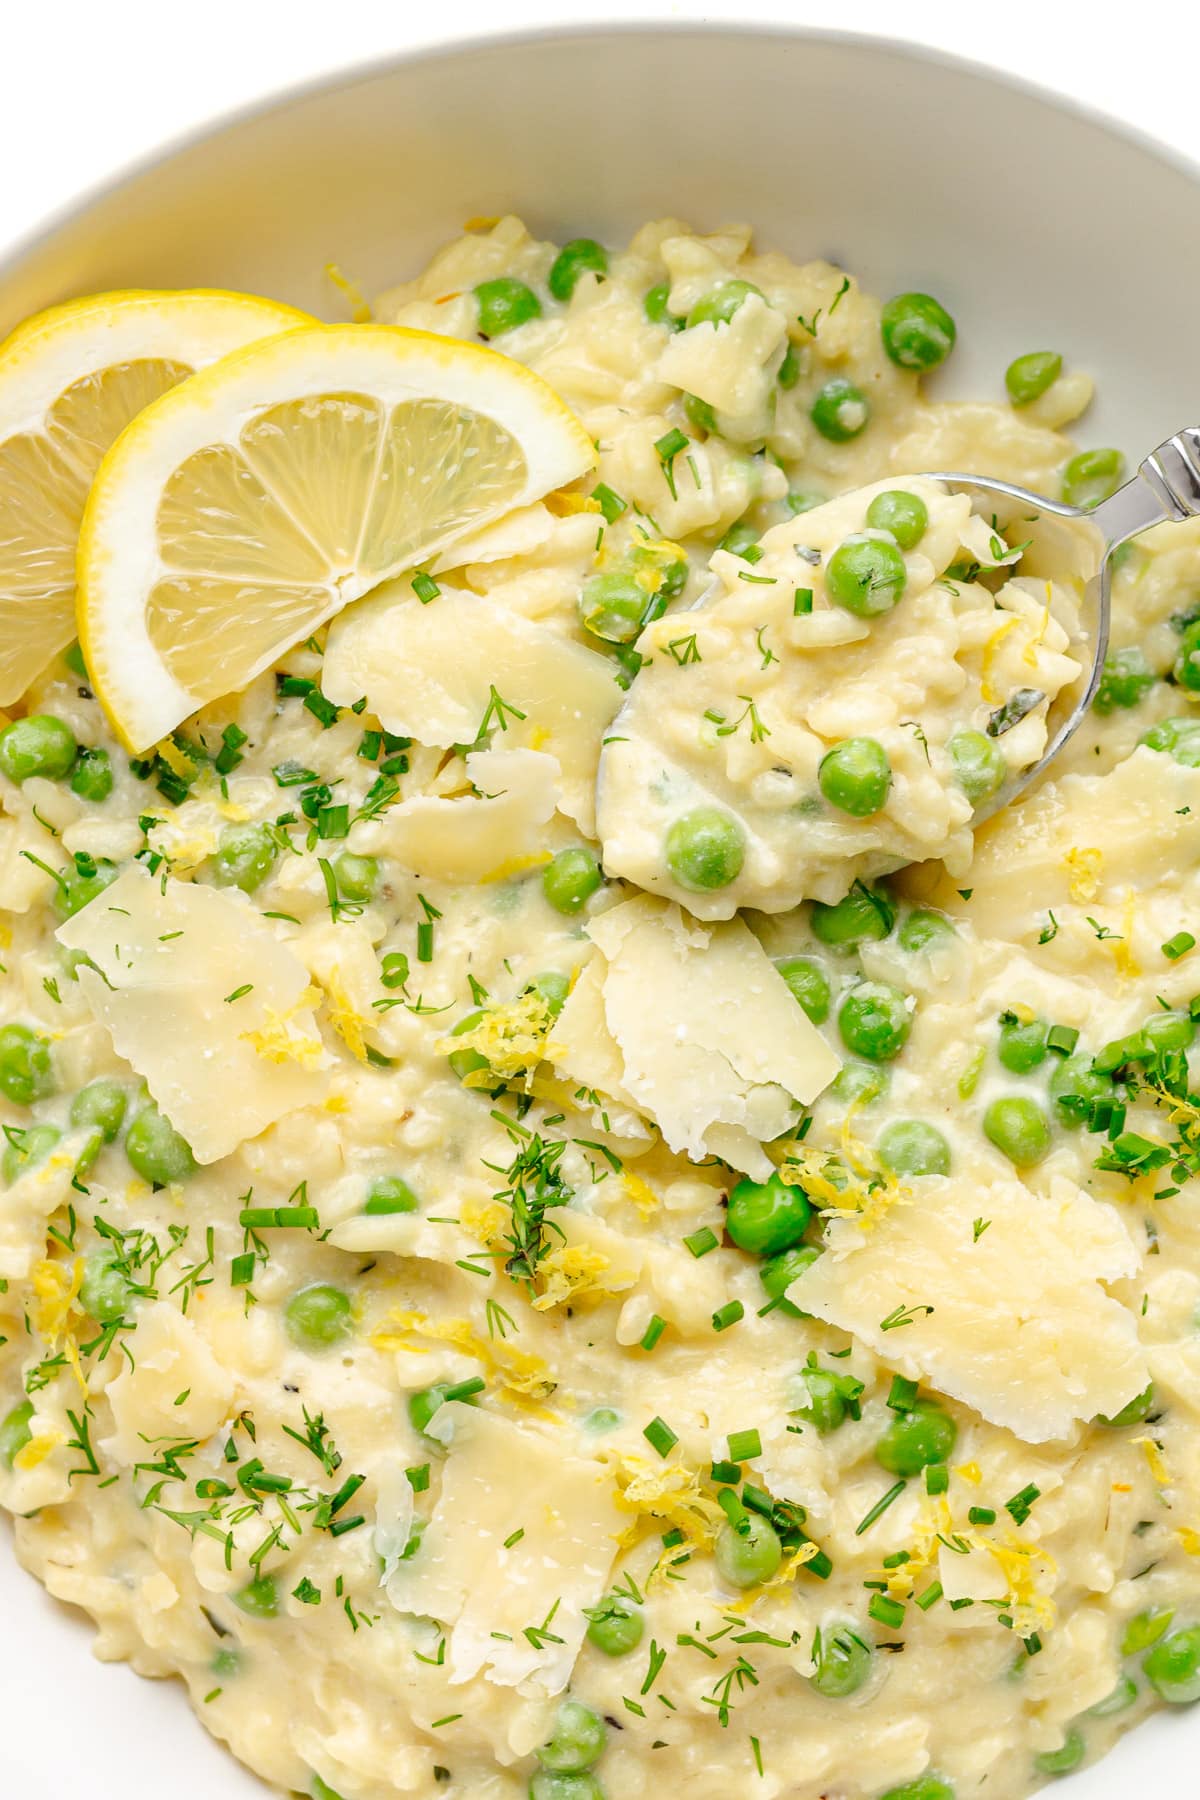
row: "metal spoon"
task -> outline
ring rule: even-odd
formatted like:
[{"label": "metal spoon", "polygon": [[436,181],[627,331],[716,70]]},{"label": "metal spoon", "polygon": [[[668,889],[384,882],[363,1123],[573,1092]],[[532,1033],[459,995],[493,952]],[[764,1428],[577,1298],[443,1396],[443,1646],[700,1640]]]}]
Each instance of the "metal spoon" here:
[{"label": "metal spoon", "polygon": [[1031,509],[1085,525],[1096,534],[1100,555],[1097,573],[1086,589],[1081,633],[1073,643],[1084,669],[1078,681],[1057,696],[1047,717],[1048,741],[1040,760],[1012,776],[991,800],[975,810],[976,825],[1008,805],[1045,771],[1081,725],[1099,685],[1110,635],[1112,558],[1115,549],[1153,526],[1170,521],[1179,521],[1200,514],[1200,427],[1188,427],[1159,446],[1140,465],[1137,474],[1110,496],[1089,509],[1054,501],[1010,483],[966,473],[938,472],[927,477],[945,484],[1022,503]]}]

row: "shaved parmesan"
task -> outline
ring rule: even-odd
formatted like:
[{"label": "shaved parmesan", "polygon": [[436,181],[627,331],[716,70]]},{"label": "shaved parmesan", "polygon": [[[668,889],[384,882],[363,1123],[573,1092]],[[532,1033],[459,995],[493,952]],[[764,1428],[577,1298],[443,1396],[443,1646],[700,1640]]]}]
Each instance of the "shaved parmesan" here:
[{"label": "shaved parmesan", "polygon": [[624,1522],[617,1508],[611,1475],[598,1462],[566,1455],[551,1438],[480,1409],[453,1404],[454,1433],[439,1500],[423,1538],[420,1556],[397,1567],[386,1585],[389,1598],[399,1611],[433,1617],[449,1628],[448,1657],[451,1684],[462,1684],[483,1672],[488,1680],[530,1696],[550,1696],[566,1688],[587,1627],[582,1608],[595,1604],[606,1587]]},{"label": "shaved parmesan", "polygon": [[444,587],[437,599],[424,606],[399,584],[390,582],[369,599],[339,615],[331,629],[322,678],[325,693],[340,704],[351,704],[363,695],[386,729],[443,748],[476,741],[498,694],[508,709],[518,709],[523,719],[505,711],[505,745],[547,749],[558,761],[562,774],[561,807],[585,830],[592,829],[594,785],[600,740],[621,699],[610,660],[498,604],[467,591]]},{"label": "shaved parmesan", "polygon": [[[581,1080],[585,1069],[611,1083],[619,1061],[620,1079],[616,1094],[656,1123],[670,1147],[698,1160],[715,1153],[756,1174],[770,1167],[759,1145],[783,1134],[795,1121],[799,1106],[811,1102],[835,1077],[841,1062],[806,1016],[748,928],[739,920],[703,927],[667,903],[642,896],[601,914],[587,929],[604,960],[603,973],[587,979],[582,1001],[569,1000],[554,1032],[560,1065]],[[594,1039],[596,979],[600,984],[606,1034]]]},{"label": "shaved parmesan", "polygon": [[306,969],[250,906],[230,892],[173,880],[162,883],[135,863],[92,903],[59,928],[58,939],[66,948],[87,954],[93,967],[80,967],[79,983],[95,1017],[110,1033],[115,1049],[143,1076],[156,1102],[202,1163],[215,1162],[295,1108],[320,1101],[326,1088],[321,1070],[329,1060],[315,1028]]},{"label": "shaved parmesan", "polygon": [[218,1362],[197,1327],[166,1300],[142,1305],[134,1332],[124,1340],[131,1360],[105,1390],[113,1413],[114,1431],[109,1443],[112,1453],[128,1465],[147,1459],[147,1445],[191,1437],[203,1442],[217,1430],[233,1407],[234,1379]]},{"label": "shaved parmesan", "polygon": [[747,295],[729,321],[700,323],[670,339],[659,360],[658,376],[726,413],[739,417],[761,407],[773,376],[773,366],[788,334],[784,317],[757,294]]},{"label": "shaved parmesan", "polygon": [[457,800],[420,795],[389,810],[383,822],[383,842],[388,853],[419,874],[447,881],[481,882],[500,879],[550,855],[543,848],[543,828],[556,810],[559,794],[560,766],[553,756],[535,750],[506,748],[474,752],[466,757],[467,774],[478,795]]},{"label": "shaved parmesan", "polygon": [[[1100,1285],[1133,1274],[1138,1264],[1136,1249],[1115,1211],[1094,1201],[1066,1178],[1053,1178],[1047,1195],[1032,1192],[1016,1179],[997,1178],[982,1167],[954,1178],[929,1178],[867,1230],[851,1215],[831,1220],[826,1229],[827,1252],[788,1290],[789,1298],[807,1312],[850,1331],[902,1374],[926,1381],[1032,1444],[1069,1436],[1075,1421],[1114,1415],[1147,1385],[1148,1371],[1133,1315]],[[973,1221],[983,1218],[988,1227],[976,1236]]]}]

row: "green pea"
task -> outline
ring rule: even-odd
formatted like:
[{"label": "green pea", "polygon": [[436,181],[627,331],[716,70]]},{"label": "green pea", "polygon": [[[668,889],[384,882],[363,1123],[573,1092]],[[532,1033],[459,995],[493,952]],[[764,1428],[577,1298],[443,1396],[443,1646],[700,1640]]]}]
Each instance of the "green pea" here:
[{"label": "green pea", "polygon": [[559,1016],[570,990],[570,978],[558,971],[544,971],[535,977],[529,987],[538,994],[554,1017]]},{"label": "green pea", "polygon": [[1155,1390],[1152,1382],[1143,1391],[1132,1399],[1117,1413],[1111,1416],[1097,1415],[1095,1422],[1104,1426],[1114,1428],[1122,1428],[1143,1422],[1154,1410],[1155,1402]]},{"label": "green pea", "polygon": [[531,1778],[529,1789],[529,1800],[605,1800],[604,1792],[596,1776],[590,1771],[576,1772],[557,1772],[542,1768],[537,1770]]},{"label": "green pea", "polygon": [[343,850],[332,862],[338,895],[345,900],[356,903],[369,903],[374,896],[379,878],[379,866],[376,858]]},{"label": "green pea", "polygon": [[1092,1069],[1092,1059],[1084,1054],[1077,1054],[1057,1062],[1050,1077],[1049,1092],[1054,1104],[1054,1113],[1059,1122],[1070,1127],[1079,1127],[1088,1116],[1093,1102],[1112,1097],[1114,1091],[1111,1077]]},{"label": "green pea", "polygon": [[1019,1169],[1031,1168],[1042,1160],[1050,1147],[1051,1135],[1049,1122],[1042,1108],[1031,1099],[1021,1096],[1007,1096],[991,1101],[983,1116],[982,1128],[989,1141]]},{"label": "green pea", "polygon": [[1200,767],[1200,717],[1177,717],[1160,721],[1142,734],[1137,743],[1159,752],[1169,753],[1180,764],[1190,767]]},{"label": "green pea", "polygon": [[811,923],[814,934],[823,944],[839,948],[854,948],[864,941],[884,940],[891,932],[895,922],[895,908],[882,889],[858,882],[844,898],[832,905],[814,901],[811,912]]},{"label": "green pea", "polygon": [[784,357],[777,372],[777,382],[780,388],[789,391],[797,385],[801,372],[801,360],[795,346],[789,343],[785,351]]},{"label": "green pea", "polygon": [[917,909],[907,914],[900,927],[898,934],[898,942],[901,948],[908,952],[932,950],[946,945],[957,937],[957,933],[950,921],[938,912],[926,909]]},{"label": "green pea", "polygon": [[148,1105],[135,1118],[129,1128],[125,1141],[126,1156],[134,1170],[146,1180],[160,1186],[184,1180],[195,1172],[197,1165],[190,1147],[182,1136],[154,1105]]},{"label": "green pea", "polygon": [[803,1310],[786,1297],[786,1290],[817,1261],[822,1253],[820,1246],[797,1245],[773,1256],[762,1262],[759,1268],[759,1279],[769,1299],[778,1303],[773,1310],[790,1317],[807,1317]]},{"label": "green pea", "polygon": [[[1109,653],[1103,664],[1101,676],[1093,702],[1093,709],[1102,716],[1107,716],[1117,708],[1126,709],[1137,706],[1156,681],[1156,676],[1139,645],[1130,645]],[[1200,634],[1189,648],[1189,655],[1200,647]]]},{"label": "green pea", "polygon": [[825,497],[814,492],[801,490],[789,490],[784,502],[790,516],[795,517],[824,504]]},{"label": "green pea", "polygon": [[243,1661],[242,1654],[238,1649],[228,1648],[220,1648],[212,1656],[209,1666],[212,1673],[220,1678],[231,1678],[241,1673]]},{"label": "green pea", "polygon": [[272,1575],[259,1573],[231,1596],[234,1603],[247,1616],[258,1619],[271,1619],[279,1615],[280,1597],[276,1578]]},{"label": "green pea", "polygon": [[1111,448],[1083,451],[1071,459],[1064,469],[1062,479],[1062,498],[1068,504],[1084,508],[1093,507],[1116,491],[1124,478],[1126,470],[1125,458],[1120,451]]},{"label": "green pea", "polygon": [[994,740],[973,728],[956,731],[949,741],[947,748],[958,784],[973,806],[993,796],[1003,784],[1008,774],[1008,765],[1001,750]]},{"label": "green pea", "polygon": [[703,323],[718,325],[729,322],[747,298],[753,295],[764,298],[759,288],[743,280],[733,279],[718,285],[693,305],[687,317],[687,326],[691,328]]},{"label": "green pea", "polygon": [[892,779],[890,761],[884,748],[875,738],[856,737],[842,740],[823,757],[819,766],[818,781],[822,794],[831,805],[854,817],[868,817],[880,811],[887,801]]},{"label": "green pea", "polygon": [[64,920],[72,917],[95,899],[116,879],[119,871],[113,863],[99,860],[88,874],[81,873],[77,864],[61,876],[53,900],[55,912]]},{"label": "green pea", "polygon": [[830,1095],[846,1105],[867,1106],[882,1095],[889,1085],[889,1073],[885,1067],[847,1060],[829,1088]]},{"label": "green pea", "polygon": [[859,1417],[859,1404],[864,1384],[857,1378],[842,1372],[823,1368],[811,1360],[800,1372],[799,1380],[805,1394],[800,1403],[790,1408],[793,1413],[812,1424],[819,1434],[825,1435],[839,1428],[848,1417]]},{"label": "green pea", "polygon": [[1181,1629],[1170,1634],[1153,1647],[1145,1657],[1142,1666],[1147,1678],[1161,1699],[1172,1705],[1190,1704],[1200,1698],[1200,1625]]},{"label": "green pea", "polygon": [[50,1124],[40,1124],[28,1128],[19,1134],[14,1133],[7,1143],[0,1162],[0,1175],[9,1187],[24,1174],[42,1164],[61,1139],[61,1132]]},{"label": "green pea", "polygon": [[855,534],[842,541],[830,556],[825,570],[826,588],[831,600],[856,616],[867,618],[883,615],[894,607],[905,592],[907,572],[903,557],[896,543],[887,537]]},{"label": "green pea", "polygon": [[299,1289],[288,1300],[284,1309],[284,1322],[289,1338],[300,1348],[311,1351],[330,1348],[346,1338],[353,1330],[352,1302],[345,1290],[328,1283],[313,1283]]},{"label": "green pea", "polygon": [[[490,1068],[487,1058],[475,1048],[469,1046],[450,1053],[447,1060],[451,1070],[460,1081],[465,1081],[467,1076]],[[451,1036],[463,1035],[474,1028],[484,1017],[483,1009],[475,1009],[465,1015],[452,1027]]]},{"label": "green pea", "polygon": [[643,309],[646,317],[651,323],[663,325],[672,333],[683,329],[686,323],[685,319],[669,312],[670,283],[664,282],[654,286],[647,291],[643,299]]},{"label": "green pea", "polygon": [[688,811],[673,821],[666,835],[665,858],[670,873],[679,885],[691,892],[708,892],[727,886],[741,873],[745,854],[745,834],[738,820],[717,807],[703,806]]},{"label": "green pea", "polygon": [[410,1213],[419,1210],[419,1202],[410,1185],[399,1176],[382,1176],[372,1182],[363,1210],[366,1216],[383,1216],[401,1213]]},{"label": "green pea", "polygon": [[1028,1073],[1043,1062],[1047,1054],[1047,1039],[1049,1027],[1046,1021],[1039,1019],[1024,1022],[1014,1017],[1005,1020],[1001,1026],[997,1048],[998,1058],[1003,1067],[1014,1073],[1021,1074]]},{"label": "green pea", "polygon": [[740,557],[746,557],[746,552],[757,546],[759,534],[748,521],[742,520],[734,523],[721,539],[718,548]]},{"label": "green pea", "polygon": [[907,490],[886,490],[873,498],[867,510],[866,521],[868,527],[889,532],[902,550],[910,550],[916,546],[924,535],[928,525],[928,509],[920,497]]},{"label": "green pea", "polygon": [[451,1384],[442,1382],[414,1392],[409,1395],[407,1405],[410,1422],[418,1432],[428,1436],[428,1426],[443,1403]]},{"label": "green pea", "polygon": [[248,894],[253,892],[269,877],[278,859],[279,846],[271,827],[265,824],[243,823],[225,826],[221,833],[217,851],[212,864],[214,881],[219,887],[235,886]]},{"label": "green pea", "polygon": [[569,1696],[560,1701],[551,1737],[535,1752],[542,1767],[556,1773],[577,1773],[587,1770],[597,1761],[604,1750],[607,1734],[603,1719],[591,1708]]},{"label": "green pea", "polygon": [[108,752],[101,748],[85,748],[80,751],[71,776],[70,787],[75,794],[89,803],[101,804],[110,796],[113,785],[113,774]]},{"label": "green pea", "polygon": [[568,917],[580,913],[589,897],[603,885],[603,877],[596,855],[586,846],[573,846],[558,852],[542,871],[542,887],[545,898],[554,909]]},{"label": "green pea", "polygon": [[25,1025],[12,1023],[0,1028],[0,1090],[8,1100],[18,1105],[28,1105],[53,1093],[56,1085],[51,1059],[50,1041]]},{"label": "green pea", "polygon": [[124,1121],[127,1105],[127,1092],[118,1082],[102,1077],[76,1093],[70,1108],[70,1122],[73,1127],[98,1130],[105,1143],[113,1143]]},{"label": "green pea", "polygon": [[585,1427],[592,1431],[605,1433],[615,1429],[622,1423],[621,1416],[616,1410],[606,1407],[597,1407],[590,1411],[584,1421]]},{"label": "green pea", "polygon": [[[655,600],[664,602],[677,596],[686,584],[690,568],[686,555],[682,553],[664,561],[664,554],[677,547],[634,542],[626,553],[626,559],[633,572],[641,577],[648,590],[653,590]],[[660,606],[653,616],[659,616]]]},{"label": "green pea", "polygon": [[1125,1710],[1136,1701],[1138,1694],[1137,1684],[1130,1675],[1122,1675],[1111,1692],[1103,1699],[1087,1709],[1088,1716],[1103,1718],[1116,1715]]},{"label": "green pea", "polygon": [[813,1649],[814,1671],[810,1679],[813,1688],[827,1698],[843,1698],[859,1690],[870,1677],[873,1660],[872,1647],[848,1624],[840,1624],[817,1631]]},{"label": "green pea", "polygon": [[814,1024],[820,1024],[827,1018],[831,1002],[830,985],[824,972],[817,963],[805,957],[790,957],[779,960],[775,966],[797,1001]]},{"label": "green pea", "polygon": [[13,1468],[16,1458],[32,1438],[31,1420],[35,1408],[31,1399],[25,1398],[10,1410],[0,1423],[0,1463],[9,1470]]},{"label": "green pea", "polygon": [[499,277],[477,285],[474,290],[478,308],[478,331],[484,338],[494,338],[541,316],[541,305],[537,297],[526,284],[512,277]]},{"label": "green pea", "polygon": [[50,714],[38,714],[13,721],[0,734],[0,771],[17,785],[36,775],[59,781],[71,771],[79,748],[74,735],[64,722]]},{"label": "green pea", "polygon": [[927,1773],[912,1781],[887,1791],[879,1800],[956,1800],[956,1791],[952,1784],[934,1773]]},{"label": "green pea", "polygon": [[784,1183],[776,1172],[762,1183],[741,1179],[729,1193],[726,1229],[735,1245],[755,1255],[769,1257],[791,1248],[799,1242],[810,1221],[812,1207],[802,1188]]},{"label": "green pea", "polygon": [[615,571],[594,574],[583,583],[578,605],[580,620],[586,630],[607,642],[629,644],[639,636],[653,609],[654,599],[641,584],[630,575]]},{"label": "green pea", "polygon": [[951,1416],[933,1400],[919,1400],[912,1409],[896,1413],[875,1446],[875,1458],[886,1471],[907,1477],[917,1474],[928,1465],[945,1462],[953,1450],[957,1435],[957,1425]]},{"label": "green pea", "polygon": [[589,1641],[604,1654],[613,1657],[626,1654],[638,1646],[644,1634],[644,1616],[641,1608],[623,1593],[613,1593],[604,1597],[596,1608],[588,1610],[587,1636]]},{"label": "green pea", "polygon": [[1141,1027],[1141,1035],[1148,1048],[1158,1055],[1188,1049],[1193,1043],[1195,1036],[1195,1025],[1187,1012],[1172,1010],[1162,1010],[1148,1017]]},{"label": "green pea", "polygon": [[547,283],[550,294],[557,300],[564,303],[570,300],[578,282],[585,272],[593,272],[602,277],[608,273],[609,259],[606,250],[596,240],[589,238],[577,238],[567,242],[560,251],[552,266]]},{"label": "green pea", "polygon": [[115,1266],[114,1256],[111,1250],[101,1250],[90,1255],[85,1259],[83,1276],[80,1289],[80,1298],[86,1310],[97,1323],[104,1325],[124,1317],[129,1304],[130,1294],[129,1282],[120,1269]]},{"label": "green pea", "polygon": [[716,411],[710,404],[696,395],[688,393],[684,397],[683,404],[685,416],[694,429],[711,436],[719,433],[719,426]]},{"label": "green pea", "polygon": [[846,377],[838,376],[828,380],[817,393],[810,409],[810,417],[818,432],[829,441],[840,443],[852,441],[864,430],[870,419],[870,405],[863,391]]},{"label": "green pea", "polygon": [[916,1177],[948,1174],[951,1166],[950,1144],[939,1130],[926,1122],[918,1120],[897,1120],[887,1127],[878,1140],[878,1152],[885,1167],[897,1175]]},{"label": "green pea", "polygon": [[838,1012],[838,1024],[843,1041],[852,1054],[876,1061],[889,1061],[900,1053],[910,1034],[912,1019],[905,995],[889,983],[866,981],[851,989],[842,1002]]},{"label": "green pea", "polygon": [[1062,372],[1063,358],[1058,352],[1042,351],[1023,354],[1010,363],[1005,373],[1005,383],[1009,398],[1014,407],[1025,406],[1040,398],[1058,379]]},{"label": "green pea", "polygon": [[940,365],[955,347],[956,327],[953,318],[936,299],[926,293],[908,292],[893,297],[884,306],[881,317],[881,333],[884,349],[891,360],[903,369],[926,371]]},{"label": "green pea", "polygon": [[768,1581],[779,1569],[783,1554],[780,1538],[769,1521],[757,1513],[749,1513],[745,1535],[727,1523],[721,1527],[715,1540],[714,1555],[719,1573],[728,1584],[744,1591]]},{"label": "green pea", "polygon": [[1071,1728],[1057,1749],[1037,1755],[1034,1760],[1036,1769],[1041,1773],[1052,1776],[1061,1776],[1074,1770],[1083,1760],[1086,1748],[1084,1737],[1077,1728]]},{"label": "green pea", "polygon": [[310,1792],[311,1800],[342,1800],[342,1797],[317,1775],[314,1773],[311,1778],[310,1785]]}]

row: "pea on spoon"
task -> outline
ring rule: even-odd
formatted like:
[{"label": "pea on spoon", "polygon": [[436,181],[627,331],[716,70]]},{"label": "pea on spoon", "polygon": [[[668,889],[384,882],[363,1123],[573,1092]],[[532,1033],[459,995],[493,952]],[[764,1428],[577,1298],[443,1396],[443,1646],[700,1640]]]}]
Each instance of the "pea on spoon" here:
[{"label": "pea on spoon", "polygon": [[596,809],[606,871],[674,899],[702,918],[725,918],[744,906],[781,912],[808,898],[835,903],[854,882],[939,857],[953,876],[970,865],[974,828],[1036,780],[1079,727],[1099,683],[1108,644],[1112,551],[1150,526],[1200,512],[1200,430],[1190,430],[1160,446],[1128,484],[1090,508],[1051,500],[1009,483],[965,473],[904,476],[849,493],[768,531],[758,544],[714,553],[711,585],[692,609],[653,621],[636,642],[643,661],[602,748]]}]

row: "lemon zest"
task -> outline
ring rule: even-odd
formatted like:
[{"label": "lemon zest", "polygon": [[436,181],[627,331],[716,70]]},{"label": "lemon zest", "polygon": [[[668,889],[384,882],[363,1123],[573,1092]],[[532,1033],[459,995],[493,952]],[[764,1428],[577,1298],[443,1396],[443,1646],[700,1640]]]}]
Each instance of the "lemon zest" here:
[{"label": "lemon zest", "polygon": [[1072,901],[1082,904],[1094,900],[1098,892],[1103,873],[1104,860],[1102,851],[1098,848],[1072,847],[1062,859],[1069,876],[1068,892]]},{"label": "lemon zest", "polygon": [[1170,1487],[1172,1481],[1172,1477],[1161,1447],[1151,1436],[1143,1435],[1131,1440],[1137,1445],[1141,1447],[1153,1479],[1160,1488]]},{"label": "lemon zest", "polygon": [[565,491],[548,494],[543,503],[554,516],[564,517],[586,513],[600,513],[602,509],[599,502],[591,495],[585,495],[576,491]]},{"label": "lemon zest", "polygon": [[1193,1557],[1200,1557],[1200,1532],[1190,1527],[1182,1527],[1177,1529],[1176,1536],[1186,1554]]},{"label": "lemon zest", "polygon": [[978,1486],[982,1479],[982,1472],[978,1463],[973,1461],[956,1466],[954,1471],[956,1475],[974,1485]]},{"label": "lemon zest", "polygon": [[[726,1517],[717,1502],[704,1492],[699,1472],[682,1463],[653,1464],[636,1454],[626,1453],[618,1459],[615,1470],[617,1506],[636,1517],[621,1541],[624,1548],[634,1544],[644,1532],[646,1518],[663,1521],[682,1532],[688,1549],[694,1553],[710,1550]],[[652,1582],[661,1571],[661,1559],[649,1577]]]},{"label": "lemon zest", "polygon": [[36,1467],[57,1448],[66,1441],[64,1433],[52,1427],[32,1437],[13,1458],[13,1468],[25,1472]]},{"label": "lemon zest", "polygon": [[644,1179],[626,1167],[621,1174],[621,1183],[642,1217],[649,1218],[658,1210],[661,1204],[660,1197]]},{"label": "lemon zest", "polygon": [[991,673],[1002,642],[1011,632],[1024,622],[1021,615],[1015,615],[1005,620],[988,638],[983,645],[981,661],[981,695],[985,702],[995,706],[1003,696],[994,689],[991,683]]},{"label": "lemon zest", "polygon": [[320,1036],[290,1030],[290,1023],[297,1014],[321,999],[320,989],[309,986],[300,995],[292,1006],[282,1012],[270,1007],[264,1007],[264,1023],[259,1027],[239,1034],[240,1040],[248,1042],[260,1057],[275,1064],[291,1061],[309,1070],[321,1066],[325,1051]]},{"label": "lemon zest", "polygon": [[555,1390],[557,1383],[543,1359],[502,1340],[492,1340],[479,1333],[467,1318],[455,1317],[434,1320],[421,1311],[393,1311],[371,1335],[370,1342],[377,1349],[427,1353],[426,1347],[413,1341],[414,1336],[448,1344],[480,1362],[489,1375],[495,1377],[509,1396],[521,1404],[535,1404],[545,1400]]},{"label": "lemon zest", "polygon": [[38,1303],[34,1319],[34,1325],[53,1353],[67,1331],[72,1311],[81,1311],[75,1305],[83,1280],[83,1259],[77,1256],[71,1265],[55,1260],[43,1259],[34,1264],[30,1283]]},{"label": "lemon zest", "polygon": [[459,1206],[460,1220],[465,1230],[486,1248],[491,1248],[504,1241],[504,1228],[510,1217],[509,1209],[496,1199],[482,1202],[466,1198]]},{"label": "lemon zest", "polygon": [[547,1311],[556,1306],[587,1296],[610,1299],[632,1284],[628,1279],[615,1286],[602,1279],[611,1268],[610,1259],[598,1250],[579,1244],[563,1246],[550,1252],[539,1262],[537,1274],[542,1290],[531,1302],[535,1311]]},{"label": "lemon zest", "polygon": [[552,860],[551,854],[547,849],[504,860],[479,878],[480,885],[487,885],[508,880],[531,869],[543,866]]},{"label": "lemon zest", "polygon": [[554,1020],[549,1004],[536,989],[531,989],[510,1002],[487,1006],[474,1026],[466,1031],[440,1039],[435,1046],[440,1054],[448,1055],[463,1049],[472,1049],[485,1058],[487,1066],[467,1073],[463,1084],[469,1087],[491,1087],[496,1079],[511,1080],[520,1075],[530,1076],[544,1055],[546,1043]]},{"label": "lemon zest", "polygon": [[368,1059],[365,1030],[368,1023],[356,1009],[342,980],[340,968],[336,965],[322,979],[326,1009],[330,1025],[357,1061],[365,1063]]},{"label": "lemon zest", "polygon": [[1122,981],[1134,980],[1141,976],[1142,970],[1132,949],[1132,933],[1136,918],[1136,895],[1132,889],[1127,892],[1123,907],[1123,935],[1104,940],[1111,951],[1116,971]]},{"label": "lemon zest", "polygon": [[371,322],[373,318],[373,311],[360,286],[356,281],[346,275],[336,263],[330,262],[324,266],[324,274],[347,302],[350,308],[353,322],[358,324]]}]

